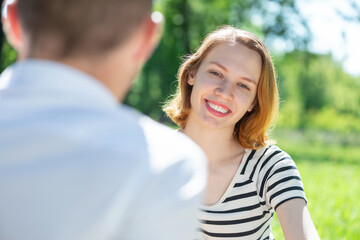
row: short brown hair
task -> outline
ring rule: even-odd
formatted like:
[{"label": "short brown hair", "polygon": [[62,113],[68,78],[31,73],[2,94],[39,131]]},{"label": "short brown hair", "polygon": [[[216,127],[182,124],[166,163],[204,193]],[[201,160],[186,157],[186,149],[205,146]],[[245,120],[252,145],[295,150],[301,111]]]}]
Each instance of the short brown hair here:
[{"label": "short brown hair", "polygon": [[51,46],[55,45],[60,51],[52,53],[57,57],[65,57],[77,54],[87,55],[91,54],[96,55],[110,50],[125,40],[151,12],[151,0],[18,0],[18,6],[19,16],[22,27],[29,38],[30,55],[37,51],[52,51]]},{"label": "short brown hair", "polygon": [[187,80],[190,72],[196,72],[199,68],[203,60],[210,51],[216,46],[222,43],[226,43],[231,45],[238,44],[242,44],[258,53],[262,59],[262,64],[261,73],[258,85],[256,97],[256,104],[252,111],[245,114],[236,124],[234,130],[234,138],[238,140],[239,144],[245,148],[251,149],[266,145],[266,141],[268,140],[267,131],[278,111],[278,93],[274,66],[270,55],[264,43],[252,33],[229,26],[224,26],[206,36],[202,44],[194,54],[187,57],[179,69],[177,77],[178,79],[178,86],[177,91],[171,100],[165,105],[163,109],[172,120],[182,128],[185,128],[191,106],[190,99],[192,90],[192,86],[188,84]]}]

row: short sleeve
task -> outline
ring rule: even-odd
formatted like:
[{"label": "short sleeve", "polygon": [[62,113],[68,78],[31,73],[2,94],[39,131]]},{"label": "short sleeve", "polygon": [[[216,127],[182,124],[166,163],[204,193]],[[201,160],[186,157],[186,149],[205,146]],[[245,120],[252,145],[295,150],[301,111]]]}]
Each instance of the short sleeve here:
[{"label": "short sleeve", "polygon": [[299,172],[293,160],[284,152],[282,152],[282,155],[286,155],[286,157],[274,164],[266,183],[266,188],[265,199],[267,204],[276,210],[278,206],[287,201],[296,198],[302,198],[307,202],[303,186]]}]

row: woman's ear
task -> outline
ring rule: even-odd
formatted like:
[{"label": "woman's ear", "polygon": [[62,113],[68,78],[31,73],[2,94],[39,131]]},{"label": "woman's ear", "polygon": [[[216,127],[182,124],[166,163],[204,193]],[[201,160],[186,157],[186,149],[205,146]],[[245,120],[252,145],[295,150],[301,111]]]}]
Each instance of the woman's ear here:
[{"label": "woman's ear", "polygon": [[189,72],[188,75],[188,79],[187,80],[188,84],[192,86],[193,84],[194,86],[195,77],[195,73],[193,70]]},{"label": "woman's ear", "polygon": [[253,102],[249,107],[247,110],[248,112],[252,112],[252,111],[256,105],[257,101],[256,97]]}]

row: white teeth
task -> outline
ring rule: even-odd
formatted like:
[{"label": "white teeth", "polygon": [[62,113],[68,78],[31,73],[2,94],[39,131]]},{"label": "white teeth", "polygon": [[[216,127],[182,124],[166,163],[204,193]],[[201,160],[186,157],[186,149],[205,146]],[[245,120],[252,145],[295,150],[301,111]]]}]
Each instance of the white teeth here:
[{"label": "white teeth", "polygon": [[224,108],[214,104],[208,101],[207,100],[208,105],[213,109],[216,111],[223,113],[227,113],[230,111]]}]

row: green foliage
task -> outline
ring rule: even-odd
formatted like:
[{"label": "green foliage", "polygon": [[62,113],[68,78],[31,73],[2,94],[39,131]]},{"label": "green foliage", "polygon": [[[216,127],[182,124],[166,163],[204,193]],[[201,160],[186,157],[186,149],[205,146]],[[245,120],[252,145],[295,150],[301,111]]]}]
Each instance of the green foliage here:
[{"label": "green foliage", "polygon": [[355,78],[344,72],[340,66],[332,60],[331,55],[317,55],[306,52],[295,51],[276,58],[276,65],[278,70],[279,82],[279,86],[281,98],[281,104],[278,125],[282,127],[306,129],[319,129],[346,133],[355,132],[360,133],[360,78]]},{"label": "green foliage", "polygon": [[17,54],[13,48],[10,45],[6,40],[2,47],[0,57],[0,72],[1,72],[8,66],[14,62],[15,62],[16,58],[17,58]]}]

